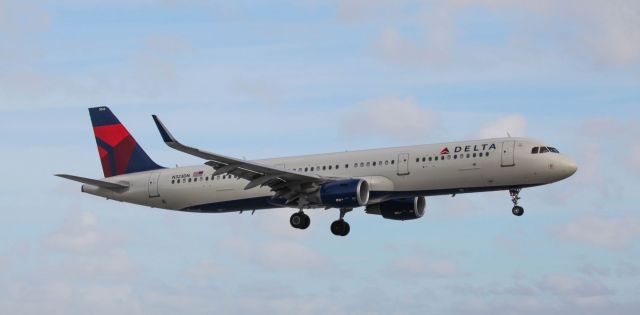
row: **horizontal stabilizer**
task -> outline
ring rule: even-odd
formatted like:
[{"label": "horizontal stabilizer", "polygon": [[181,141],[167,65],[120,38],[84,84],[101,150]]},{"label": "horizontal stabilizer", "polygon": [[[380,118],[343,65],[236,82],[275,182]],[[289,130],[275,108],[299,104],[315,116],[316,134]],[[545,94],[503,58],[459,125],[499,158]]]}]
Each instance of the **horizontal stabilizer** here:
[{"label": "horizontal stabilizer", "polygon": [[125,189],[129,187],[129,184],[113,183],[109,182],[76,176],[64,174],[56,174],[55,176],[75,181],[82,183],[91,185],[103,188],[114,190]]}]

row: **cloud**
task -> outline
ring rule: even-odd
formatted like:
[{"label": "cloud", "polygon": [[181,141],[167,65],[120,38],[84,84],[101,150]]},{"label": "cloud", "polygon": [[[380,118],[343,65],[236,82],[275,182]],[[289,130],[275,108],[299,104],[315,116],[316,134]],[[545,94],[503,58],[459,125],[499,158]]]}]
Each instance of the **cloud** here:
[{"label": "cloud", "polygon": [[565,225],[556,229],[556,234],[564,239],[569,240],[585,242],[593,246],[607,249],[620,250],[630,247],[640,234],[640,218],[628,216],[630,217],[615,218],[592,215],[581,215]]},{"label": "cloud", "polygon": [[[34,3],[30,3],[25,1],[5,0],[0,0],[0,35],[4,33],[14,37],[24,36],[26,34],[47,30],[50,27],[52,18],[51,13],[46,10],[41,6]],[[3,45],[3,47],[12,46],[14,45]]]},{"label": "cloud", "polygon": [[502,117],[486,124],[476,133],[476,137],[483,139],[490,138],[506,137],[509,134],[514,137],[526,136],[527,120],[521,114],[514,114]]},{"label": "cloud", "polygon": [[565,275],[547,275],[537,285],[540,290],[565,297],[572,297],[589,298],[612,295],[613,291],[600,282],[593,280],[584,280],[576,277]]},{"label": "cloud", "polygon": [[55,231],[44,236],[42,240],[47,248],[65,252],[78,253],[87,253],[99,251],[122,242],[123,238],[119,235],[102,230],[99,226],[99,221],[97,216],[91,212],[83,211],[85,212],[75,212],[65,219],[61,226]]},{"label": "cloud", "polygon": [[[338,16],[348,21],[369,20],[385,20],[385,26],[375,44],[375,48],[386,61],[402,65],[427,65],[440,67],[454,65],[470,66],[470,62],[480,65],[494,64],[507,62],[537,65],[541,56],[550,55],[569,60],[585,62],[597,67],[634,65],[640,63],[640,20],[638,16],[640,3],[633,0],[616,0],[609,2],[572,0],[560,2],[549,0],[534,0],[514,2],[501,0],[465,0],[432,2],[414,1],[375,1],[372,6],[366,1],[342,1],[338,8]],[[490,35],[473,33],[473,29],[465,28],[470,23],[487,23],[486,27],[507,30],[501,39],[495,34]],[[396,31],[401,26],[418,34],[409,39]],[[481,22],[475,21],[469,17],[482,16]]]},{"label": "cloud", "polygon": [[265,242],[250,242],[237,238],[229,238],[221,241],[218,245],[220,252],[227,252],[244,262],[251,265],[257,265],[263,268],[270,270],[305,271],[318,271],[327,269],[330,265],[329,259],[317,251],[311,248],[292,241],[282,240],[272,240]]},{"label": "cloud", "polygon": [[398,276],[410,278],[422,277],[433,278],[450,278],[457,277],[462,275],[457,266],[453,261],[444,260],[426,261],[418,257],[408,257],[406,258],[402,258],[394,261],[388,266],[389,271]]},{"label": "cloud", "polygon": [[350,137],[380,137],[396,139],[423,139],[431,132],[440,125],[440,116],[432,110],[416,103],[413,99],[386,98],[363,102],[355,107],[353,111],[347,116],[342,125],[342,128],[345,134]]},{"label": "cloud", "polygon": [[640,175],[640,142],[639,142],[632,144],[630,150],[630,160],[629,162],[633,170],[636,174]]}]

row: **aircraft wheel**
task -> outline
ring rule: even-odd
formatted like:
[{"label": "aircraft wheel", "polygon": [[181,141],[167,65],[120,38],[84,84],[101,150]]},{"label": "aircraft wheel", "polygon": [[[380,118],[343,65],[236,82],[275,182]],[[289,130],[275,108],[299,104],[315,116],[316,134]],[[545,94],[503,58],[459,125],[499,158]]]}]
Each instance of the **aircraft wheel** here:
[{"label": "aircraft wheel", "polygon": [[310,225],[310,217],[308,215],[304,214],[303,215],[303,221],[300,227],[298,228],[303,230],[308,228]]},{"label": "aircraft wheel", "polygon": [[331,225],[331,231],[334,235],[339,236],[345,236],[349,234],[350,228],[349,224],[346,221],[342,220],[335,220]]},{"label": "aircraft wheel", "polygon": [[512,209],[512,211],[513,215],[518,216],[522,216],[524,213],[524,209],[520,206],[514,206]]},{"label": "aircraft wheel", "polygon": [[301,229],[305,222],[305,214],[300,212],[295,212],[297,213],[292,214],[290,218],[290,223],[292,227],[299,229]]}]

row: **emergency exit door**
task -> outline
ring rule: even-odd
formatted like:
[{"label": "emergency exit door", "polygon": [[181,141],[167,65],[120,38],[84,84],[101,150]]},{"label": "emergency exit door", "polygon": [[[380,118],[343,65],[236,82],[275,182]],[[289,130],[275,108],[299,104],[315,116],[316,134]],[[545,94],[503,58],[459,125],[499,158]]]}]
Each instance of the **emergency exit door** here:
[{"label": "emergency exit door", "polygon": [[408,166],[409,160],[409,154],[407,153],[401,153],[403,154],[399,154],[397,166],[398,166],[398,170],[397,174],[401,176],[404,175],[408,175],[409,173],[409,164]]},{"label": "emergency exit door", "polygon": [[158,185],[160,174],[161,173],[158,172],[150,174],[148,182],[149,182],[148,189],[150,198],[159,197],[159,192]]},{"label": "emergency exit door", "polygon": [[502,143],[502,167],[507,167],[514,166],[515,164],[514,154],[515,146],[515,141],[506,141]]}]

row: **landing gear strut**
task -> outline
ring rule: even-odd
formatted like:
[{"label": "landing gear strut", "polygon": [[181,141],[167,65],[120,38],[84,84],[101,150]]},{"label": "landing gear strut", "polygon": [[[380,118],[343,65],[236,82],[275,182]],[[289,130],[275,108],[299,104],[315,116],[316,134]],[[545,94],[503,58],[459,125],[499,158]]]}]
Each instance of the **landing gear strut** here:
[{"label": "landing gear strut", "polygon": [[513,202],[514,206],[512,210],[513,215],[518,216],[522,216],[524,213],[524,209],[520,205],[519,207],[518,202],[521,198],[520,199],[519,194],[521,190],[520,188],[516,188],[514,189],[510,189],[509,192]]},{"label": "landing gear strut", "polygon": [[307,215],[301,210],[300,211],[295,213],[291,215],[290,219],[290,223],[292,227],[303,230],[309,227],[310,223],[310,217]]},{"label": "landing gear strut", "polygon": [[350,231],[350,227],[348,223],[344,219],[345,214],[353,210],[349,208],[341,208],[340,211],[340,218],[332,223],[330,228],[332,233],[337,236],[347,236]]}]

